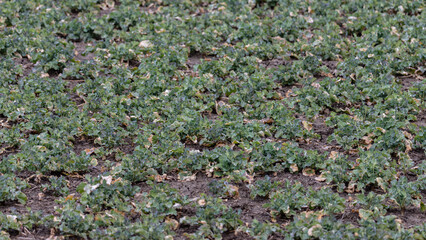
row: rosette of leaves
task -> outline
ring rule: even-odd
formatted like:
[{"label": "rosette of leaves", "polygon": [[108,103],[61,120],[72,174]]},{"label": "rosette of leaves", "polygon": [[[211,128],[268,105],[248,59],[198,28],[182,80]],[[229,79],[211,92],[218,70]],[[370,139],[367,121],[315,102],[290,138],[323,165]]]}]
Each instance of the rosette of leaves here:
[{"label": "rosette of leaves", "polygon": [[196,212],[195,216],[189,217],[186,216],[180,219],[180,224],[194,226],[198,228],[196,232],[192,234],[185,233],[184,235],[192,239],[199,239],[208,238],[221,239],[223,233],[228,232],[234,230],[243,225],[243,223],[240,219],[240,213],[227,206],[222,203],[222,199],[218,198],[212,198],[202,194],[200,198],[196,202]]},{"label": "rosette of leaves", "polygon": [[310,189],[308,198],[309,196],[310,201],[309,205],[311,209],[319,208],[324,210],[325,213],[330,214],[342,213],[344,211],[345,207],[345,199],[341,197],[336,193],[334,193],[331,189],[327,188],[323,188],[319,190]]},{"label": "rosette of leaves", "polygon": [[[408,180],[404,175],[398,179],[391,180],[389,187],[387,189],[387,197],[396,202],[401,209],[403,213],[409,205],[416,203],[421,206],[421,210],[426,211],[425,205],[422,201],[422,198],[420,192],[419,186],[417,182],[408,182]],[[424,186],[424,182],[420,182],[423,186]]]},{"label": "rosette of leaves", "polygon": [[247,159],[243,151],[234,151],[228,146],[223,147],[219,147],[214,149],[210,151],[205,151],[205,155],[209,160],[214,167],[216,176],[221,176],[233,173],[238,170],[244,170],[247,165]]},{"label": "rosette of leaves", "polygon": [[93,214],[86,214],[85,207],[82,205],[77,203],[74,199],[69,199],[59,208],[55,210],[60,214],[58,218],[53,221],[57,229],[64,233],[69,233],[80,237],[87,238],[88,232],[95,228],[94,222],[94,218]]},{"label": "rosette of leaves", "polygon": [[6,239],[4,240],[10,239],[10,233],[16,233],[20,231],[21,225],[18,220],[18,216],[14,215],[6,215],[1,212],[0,213],[0,239]]},{"label": "rosette of leaves", "polygon": [[[91,164],[91,159],[89,155],[77,155],[66,139],[62,139],[58,136],[53,136],[45,132],[38,135],[30,135],[28,139],[21,144],[21,151],[18,153],[10,157],[9,162],[15,163],[15,167],[31,171],[40,171],[43,173],[54,171],[63,171],[70,172],[86,170]],[[14,167],[13,165],[9,167]]]},{"label": "rosette of leaves", "polygon": [[324,213],[320,212],[304,212],[295,216],[293,221],[291,221],[289,225],[286,226],[285,233],[284,235],[286,239],[356,239],[356,230],[349,224],[344,223],[338,220],[332,216],[324,216]]},{"label": "rosette of leaves", "polygon": [[270,201],[263,206],[269,208],[274,216],[281,214],[287,217],[294,216],[299,210],[305,210],[322,209],[326,214],[342,213],[346,206],[344,205],[345,199],[341,198],[337,193],[333,193],[329,188],[323,188],[319,190],[314,190],[310,188],[307,190],[302,186],[300,182],[293,184],[287,180],[284,184],[283,188],[270,194]]},{"label": "rosette of leaves", "polygon": [[135,238],[154,239],[163,239],[172,234],[172,227],[161,217],[154,216],[150,214],[141,214],[137,208],[122,212],[116,209],[107,210],[95,213],[96,214],[87,213],[87,209],[83,205],[79,204],[73,199],[69,199],[64,203],[62,207],[56,210],[61,215],[56,218],[54,223],[59,230],[63,233],[81,237],[87,239],[131,239]]},{"label": "rosette of leaves", "polygon": [[284,184],[283,188],[270,194],[270,201],[262,206],[272,210],[272,215],[275,216],[282,214],[283,215],[289,217],[297,213],[297,211],[303,209],[303,208],[307,209],[309,205],[309,201],[306,197],[306,190],[300,182],[293,184],[287,180]]},{"label": "rosette of leaves", "polygon": [[27,200],[27,196],[21,191],[30,186],[29,185],[26,181],[25,181],[17,177],[13,174],[0,174],[0,202],[10,201],[14,201],[16,200],[20,202],[21,204],[25,204]]},{"label": "rosette of leaves", "polygon": [[415,229],[414,238],[417,239],[426,239],[426,223],[421,224],[423,225],[417,226],[413,229]]},{"label": "rosette of leaves", "polygon": [[273,72],[273,78],[278,82],[285,86],[286,85],[291,85],[301,80],[301,78],[299,72],[300,70],[292,65],[291,66],[281,65]]},{"label": "rosette of leaves", "polygon": [[188,204],[186,197],[181,196],[176,189],[170,187],[169,185],[160,183],[155,184],[149,183],[152,188],[148,193],[144,192],[142,195],[142,200],[136,204],[136,211],[139,211],[144,214],[148,214],[154,217],[158,217],[162,219],[168,216],[174,215],[178,215],[178,210],[184,206]]},{"label": "rosette of leaves", "polygon": [[385,182],[394,179],[394,175],[396,174],[395,169],[391,168],[391,158],[389,153],[378,151],[373,151],[360,151],[360,157],[357,161],[357,164],[350,174],[352,180],[357,186],[357,190],[362,191],[368,186],[377,184],[377,178],[382,178]]},{"label": "rosette of leaves", "polygon": [[66,196],[69,194],[69,190],[68,185],[69,183],[64,176],[57,177],[55,176],[51,176],[50,178],[49,176],[49,181],[47,184],[43,184],[41,187],[42,191],[45,192],[50,193],[56,196]]},{"label": "rosette of leaves", "polygon": [[[295,157],[290,158],[286,153],[287,146],[283,146],[282,144],[270,142],[259,144],[253,144],[249,147],[253,149],[249,154],[250,160],[249,165],[254,167],[254,171],[258,173],[260,172],[275,171],[279,171],[287,168],[292,164]],[[289,148],[293,146],[288,146]],[[284,163],[284,159],[286,160]]]},{"label": "rosette of leaves", "polygon": [[266,176],[265,178],[258,180],[253,184],[249,186],[250,192],[250,197],[253,199],[257,197],[257,196],[264,197],[268,197],[271,192],[280,186],[281,183],[279,182],[272,182],[269,176]]},{"label": "rosette of leaves", "polygon": [[330,127],[334,127],[335,129],[332,134],[327,138],[328,142],[334,140],[344,148],[344,149],[349,150],[354,146],[358,145],[362,137],[367,134],[366,124],[364,122],[356,121],[350,116],[346,114],[342,114],[338,115],[332,111],[330,118],[329,116],[326,120],[326,124]]},{"label": "rosette of leaves", "polygon": [[350,171],[352,168],[352,163],[348,160],[346,156],[342,155],[338,155],[338,156],[329,157],[329,158],[325,160],[324,165],[325,171],[323,171],[323,174],[325,178],[326,178],[328,183],[334,182],[337,186],[337,190],[342,193],[346,186],[346,185],[350,180]]},{"label": "rosette of leaves", "polygon": [[116,179],[111,176],[99,176],[94,178],[87,176],[87,182],[81,183],[77,188],[77,192],[81,193],[80,203],[84,206],[86,206],[95,212],[98,212],[106,209],[113,208],[118,210],[123,211],[129,208],[128,201],[132,197],[139,191],[139,187],[132,186],[130,182],[126,180],[119,178]]},{"label": "rosette of leaves", "polygon": [[275,223],[265,222],[260,222],[256,219],[253,219],[253,221],[250,227],[247,231],[249,235],[253,237],[254,239],[265,240],[270,239],[270,236],[278,236],[283,237],[285,231],[281,229],[279,225]]},{"label": "rosette of leaves", "polygon": [[107,239],[111,240],[118,239],[153,239],[157,240],[166,239],[173,239],[174,232],[172,226],[160,218],[149,215],[144,215],[135,221],[131,221],[122,216],[118,212],[112,211],[108,212],[109,216],[105,216],[102,220],[98,220],[97,222],[103,222],[102,225],[97,225],[97,228],[92,230],[87,234],[90,239]]},{"label": "rosette of leaves", "polygon": [[414,229],[406,229],[402,226],[401,222],[396,219],[396,216],[392,215],[390,216],[380,216],[377,220],[369,219],[362,219],[359,221],[360,225],[356,230],[357,235],[359,239],[376,239],[381,238],[386,235],[388,239],[413,239],[413,235]]},{"label": "rosette of leaves", "polygon": [[414,141],[417,146],[422,147],[425,152],[426,150],[426,126],[420,126],[419,129],[416,130],[416,136],[414,137]]},{"label": "rosette of leaves", "polygon": [[386,210],[388,207],[384,202],[386,198],[386,195],[374,194],[376,193],[371,192],[367,195],[363,194],[358,194],[356,199],[353,204],[355,206],[361,207],[363,209],[359,209],[360,216],[365,219],[366,218],[373,217],[371,218],[376,219],[381,216],[385,215],[387,211]]}]

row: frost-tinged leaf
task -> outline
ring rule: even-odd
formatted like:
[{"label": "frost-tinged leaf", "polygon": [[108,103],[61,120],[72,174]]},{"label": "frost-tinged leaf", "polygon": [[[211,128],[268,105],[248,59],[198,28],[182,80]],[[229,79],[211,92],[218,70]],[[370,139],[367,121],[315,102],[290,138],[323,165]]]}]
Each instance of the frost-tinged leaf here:
[{"label": "frost-tinged leaf", "polygon": [[141,48],[148,48],[153,47],[153,44],[148,40],[144,40],[140,42],[138,46]]}]

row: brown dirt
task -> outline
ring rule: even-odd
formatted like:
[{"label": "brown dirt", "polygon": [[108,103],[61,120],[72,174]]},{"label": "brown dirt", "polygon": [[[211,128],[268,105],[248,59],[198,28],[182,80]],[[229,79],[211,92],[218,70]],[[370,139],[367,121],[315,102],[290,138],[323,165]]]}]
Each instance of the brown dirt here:
[{"label": "brown dirt", "polygon": [[195,65],[197,65],[201,64],[201,60],[210,61],[216,59],[216,57],[204,54],[200,52],[194,51],[195,52],[190,52],[190,53],[187,60],[186,65],[187,65],[189,69],[193,69]]},{"label": "brown dirt", "polygon": [[410,76],[397,76],[397,82],[399,82],[402,86],[402,91],[406,91],[416,83],[420,82],[421,80],[413,76],[409,75]]},{"label": "brown dirt", "polygon": [[417,166],[423,162],[426,158],[425,149],[419,148],[414,148],[413,150],[408,153],[411,159],[412,159],[416,166]]},{"label": "brown dirt", "polygon": [[86,149],[90,149],[99,147],[100,146],[94,143],[94,139],[83,136],[78,138],[73,141],[74,151],[77,155],[80,155],[82,151],[83,151]]},{"label": "brown dirt", "polygon": [[413,123],[418,126],[421,127],[426,127],[426,110],[422,110],[424,111],[420,111],[418,115],[416,116],[417,120],[414,122]]},{"label": "brown dirt", "polygon": [[421,225],[425,222],[425,213],[423,212],[418,208],[411,206],[403,212],[398,208],[393,208],[389,210],[388,209],[387,215],[395,215],[397,218],[402,220],[402,223],[405,228],[410,228]]},{"label": "brown dirt", "polygon": [[27,57],[23,57],[21,58],[16,58],[14,59],[15,63],[21,65],[23,69],[23,77],[28,76],[32,71],[32,67],[33,69],[34,65]]},{"label": "brown dirt", "polygon": [[292,60],[274,59],[270,59],[272,60],[265,60],[260,63],[260,65],[266,68],[276,68],[280,66],[286,65],[290,65],[292,62]]},{"label": "brown dirt", "polygon": [[67,82],[66,86],[68,90],[68,93],[70,100],[74,102],[78,106],[80,106],[85,103],[84,99],[83,99],[76,93],[73,90],[76,86],[82,82],[84,82],[84,80],[63,80]]},{"label": "brown dirt", "polygon": [[[75,45],[74,51],[75,55],[75,59],[79,61],[86,61],[93,60],[94,56],[94,54],[86,51],[87,47],[88,46],[93,43],[75,42],[74,43],[74,47]],[[84,53],[84,57],[83,55]]]}]

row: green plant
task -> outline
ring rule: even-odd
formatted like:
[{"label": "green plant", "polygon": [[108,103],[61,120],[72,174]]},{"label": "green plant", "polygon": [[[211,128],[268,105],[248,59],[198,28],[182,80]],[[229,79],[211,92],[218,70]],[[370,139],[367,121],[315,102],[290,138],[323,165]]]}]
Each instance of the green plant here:
[{"label": "green plant", "polygon": [[114,207],[112,208],[122,211],[126,210],[129,206],[126,202],[138,192],[139,188],[133,186],[127,181],[120,178],[115,178],[112,176],[101,176],[92,178],[89,176],[87,176],[87,183],[85,182],[81,183],[77,188],[77,192],[81,194],[80,203],[84,206],[90,209],[95,212],[97,212]]},{"label": "green plant", "polygon": [[13,174],[0,174],[0,202],[10,201],[14,201],[16,200],[20,202],[21,204],[25,204],[27,200],[27,196],[21,191],[28,187],[29,187],[29,185],[26,181],[21,179],[22,178],[17,177]]},{"label": "green plant", "polygon": [[269,176],[265,176],[263,179],[257,180],[254,184],[250,185],[249,184],[250,193],[250,197],[253,199],[257,197],[257,196],[264,197],[268,197],[271,192],[279,187],[281,183],[279,182],[273,182],[271,181]]},{"label": "green plant", "polygon": [[54,176],[50,176],[52,177],[49,177],[49,183],[45,184],[44,183],[41,187],[43,192],[51,193],[56,196],[65,196],[69,194],[69,190],[68,186],[69,184],[67,180],[62,176],[58,177]]},{"label": "green plant", "polygon": [[[403,176],[398,179],[392,180],[388,189],[387,190],[387,196],[392,200],[396,202],[403,212],[405,211],[408,206],[416,202],[422,201],[421,199],[421,195],[419,195],[418,187],[416,183],[417,182],[408,182],[408,179],[404,176]],[[425,210],[424,205],[422,202],[423,208],[422,210]]]}]

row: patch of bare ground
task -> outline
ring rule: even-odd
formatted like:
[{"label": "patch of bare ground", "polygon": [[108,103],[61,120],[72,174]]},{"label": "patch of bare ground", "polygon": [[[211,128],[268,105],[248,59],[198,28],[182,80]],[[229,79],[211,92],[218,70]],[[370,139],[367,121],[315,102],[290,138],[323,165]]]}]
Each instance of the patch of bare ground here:
[{"label": "patch of bare ground", "polygon": [[117,7],[121,5],[121,2],[119,1],[113,1],[111,2],[107,1],[105,2],[100,4],[100,10],[98,12],[97,16],[100,17],[105,16],[103,15],[108,15],[113,12],[116,8]]},{"label": "patch of bare ground", "polygon": [[1,161],[6,158],[10,155],[15,154],[19,152],[19,149],[15,147],[5,146],[7,145],[1,145],[0,148],[0,161]]},{"label": "patch of bare ground", "polygon": [[329,68],[331,70],[336,70],[337,66],[339,62],[340,61],[323,61],[323,64]]},{"label": "patch of bare ground", "polygon": [[216,58],[213,56],[207,55],[197,51],[191,51],[188,57],[186,64],[190,69],[193,69],[195,65],[200,65],[202,60],[208,61],[210,61]]},{"label": "patch of bare ground", "polygon": [[417,116],[416,115],[417,120],[413,122],[411,122],[417,126],[422,127],[426,127],[426,110],[421,110]]},{"label": "patch of bare ground", "polygon": [[19,57],[21,58],[16,58],[14,59],[15,63],[22,66],[23,72],[23,77],[27,76],[31,73],[34,66],[34,64],[26,57]]},{"label": "patch of bare ground", "polygon": [[201,115],[206,118],[212,121],[215,121],[219,119],[221,117],[218,114],[211,111],[209,112],[202,112]]},{"label": "patch of bare ground", "polygon": [[82,136],[77,138],[73,141],[73,144],[74,152],[78,155],[87,153],[86,150],[90,152],[89,150],[92,149],[99,147],[101,147],[98,144],[94,143],[94,140],[96,140],[90,137]]},{"label": "patch of bare ground", "polygon": [[103,163],[107,160],[112,162],[116,162],[121,160],[121,157],[125,155],[132,155],[135,148],[134,138],[130,137],[125,137],[127,138],[122,139],[122,143],[118,146],[110,150],[107,155],[102,157],[102,159],[98,160],[98,162],[102,171],[103,172],[107,170],[103,168]]},{"label": "patch of bare ground", "polygon": [[12,235],[10,236],[12,240],[43,240],[48,239],[51,235],[51,233],[49,229],[45,227],[37,227],[37,225],[34,229],[30,230],[26,229],[26,228],[20,232],[19,233],[18,235]]},{"label": "patch of bare ground", "polygon": [[90,52],[87,51],[87,47],[90,46],[91,46],[92,43],[79,42],[74,42],[74,58],[79,61],[88,61],[93,60],[94,56],[94,54]]},{"label": "patch of bare ground", "polygon": [[293,60],[286,60],[278,58],[277,59],[265,60],[264,60],[259,64],[262,66],[266,68],[276,68],[280,66],[290,65],[291,64]]},{"label": "patch of bare ground", "polygon": [[422,77],[418,77],[413,75],[408,75],[406,76],[397,76],[397,82],[399,82],[402,86],[402,91],[408,91],[413,85],[422,81],[423,79]]},{"label": "patch of bare ground", "polygon": [[422,224],[426,222],[426,214],[420,210],[421,209],[414,206],[409,206],[405,211],[401,211],[400,209],[395,207],[390,209],[387,211],[387,215],[394,215],[399,219],[401,220],[404,227],[406,228],[410,228],[421,225]]},{"label": "patch of bare ground", "polygon": [[134,150],[135,146],[134,141],[134,139],[130,137],[126,137],[125,139],[124,137],[122,144],[118,147],[122,153],[127,154],[132,154]]},{"label": "patch of bare ground", "polygon": [[417,166],[423,162],[426,158],[425,149],[421,148],[414,148],[413,150],[408,153],[411,159],[412,159],[416,166]]},{"label": "patch of bare ground", "polygon": [[[327,183],[315,180],[317,176],[317,175],[310,176],[306,176],[300,172],[291,173],[287,171],[280,171],[282,172],[273,173],[270,177],[272,182],[284,182],[288,180],[294,183],[299,182],[306,188],[310,187],[314,189],[319,189],[325,187],[331,187]],[[264,177],[265,176],[259,176],[259,177],[255,179],[258,180]]]},{"label": "patch of bare ground", "polygon": [[[328,137],[333,134],[334,130],[335,129],[328,127],[325,123],[326,116],[318,116],[312,124],[312,128],[313,132],[319,135],[319,138],[310,139],[303,141],[299,141],[299,147],[308,150],[315,150],[321,153],[334,151],[347,155],[348,159],[353,161],[359,157],[357,153],[353,151],[346,151],[338,144],[334,140],[328,143]],[[305,117],[297,114],[296,118],[301,120],[305,120]]]},{"label": "patch of bare ground", "polygon": [[80,96],[75,92],[74,93],[74,88],[79,84],[85,81],[83,80],[63,80],[67,82],[66,86],[68,90],[68,94],[71,101],[74,102],[81,110],[82,105],[87,102]]},{"label": "patch of bare ground", "polygon": [[151,4],[145,7],[140,7],[141,12],[144,12],[149,14],[153,14],[157,13],[158,9],[158,7],[153,3],[151,3]]},{"label": "patch of bare ground", "polygon": [[281,97],[286,98],[294,97],[296,95],[293,95],[294,91],[295,88],[299,88],[303,86],[302,85],[298,83],[294,83],[296,84],[288,85],[283,85],[281,86],[277,89],[276,90],[280,95]]}]

